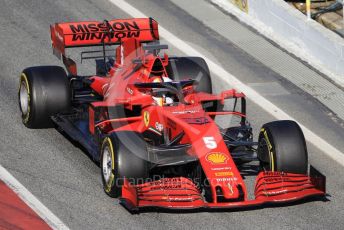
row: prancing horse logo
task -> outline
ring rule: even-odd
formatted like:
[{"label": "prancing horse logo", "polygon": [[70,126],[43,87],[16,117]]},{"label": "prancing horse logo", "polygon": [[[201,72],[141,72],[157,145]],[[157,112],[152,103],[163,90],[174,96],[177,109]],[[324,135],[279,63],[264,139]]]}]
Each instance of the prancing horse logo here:
[{"label": "prancing horse logo", "polygon": [[145,111],[143,115],[144,119],[144,123],[146,127],[148,127],[150,120],[150,115],[148,111]]}]

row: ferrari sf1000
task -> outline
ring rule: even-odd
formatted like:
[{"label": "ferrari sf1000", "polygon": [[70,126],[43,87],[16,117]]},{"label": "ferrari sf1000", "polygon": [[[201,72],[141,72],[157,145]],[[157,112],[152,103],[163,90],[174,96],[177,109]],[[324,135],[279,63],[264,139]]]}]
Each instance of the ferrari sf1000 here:
[{"label": "ferrari sf1000", "polygon": [[[88,153],[100,166],[104,190],[107,195],[118,198],[125,207],[132,211],[148,208],[187,209],[224,209],[290,202],[310,197],[323,197],[325,193],[325,177],[314,168],[308,166],[308,155],[304,136],[297,122],[287,120],[270,122],[262,126],[257,143],[253,139],[252,128],[246,118],[246,102],[244,94],[233,89],[227,90],[217,94],[212,94],[212,81],[206,61],[199,57],[169,57],[166,53],[161,56],[160,52],[168,47],[159,43],[158,23],[151,18],[119,19],[101,22],[94,21],[65,23],[57,23],[51,26],[51,37],[54,54],[62,59],[68,73],[60,66],[42,66],[26,68],[20,76],[19,101],[23,123],[29,128],[57,127],[74,141],[80,143]],[[100,47],[99,50],[85,51],[81,52],[81,60],[94,58],[96,62],[95,74],[83,76],[79,75],[75,61],[66,54],[68,47]],[[250,196],[245,179],[256,173],[255,185]],[[227,122],[229,127],[223,127],[219,125]]]}]

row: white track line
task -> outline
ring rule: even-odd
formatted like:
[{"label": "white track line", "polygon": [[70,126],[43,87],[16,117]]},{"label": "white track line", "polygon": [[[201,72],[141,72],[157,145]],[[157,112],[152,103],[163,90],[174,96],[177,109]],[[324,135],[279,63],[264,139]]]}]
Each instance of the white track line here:
[{"label": "white track line", "polygon": [[[203,57],[208,64],[212,72],[218,76],[223,80],[237,89],[244,92],[250,100],[259,106],[264,110],[279,120],[295,120],[281,109],[272,103],[257,92],[253,89],[246,85],[237,78],[225,70],[220,66],[192,47],[182,40],[161,26],[159,26],[159,34],[167,41],[174,46],[187,55],[192,56],[196,56]],[[326,141],[314,133],[309,129],[303,125],[299,123],[304,133],[306,139],[320,150],[340,164],[340,165],[344,166],[344,154]],[[136,18],[143,18],[148,17],[133,6],[122,0],[108,0],[123,11]]]},{"label": "white track line", "polygon": [[3,167],[0,164],[0,180],[1,180],[6,184],[34,211],[53,229],[65,230],[70,229],[57,217],[46,207],[31,193],[16,179]]}]

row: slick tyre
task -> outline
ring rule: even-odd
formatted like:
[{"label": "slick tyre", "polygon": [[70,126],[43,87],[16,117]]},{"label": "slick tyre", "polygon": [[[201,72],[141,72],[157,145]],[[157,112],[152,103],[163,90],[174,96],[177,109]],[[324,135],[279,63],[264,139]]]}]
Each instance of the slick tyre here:
[{"label": "slick tyre", "polygon": [[[203,58],[199,57],[173,57],[169,59],[169,64],[166,68],[167,73],[170,78],[176,81],[179,81],[187,79],[191,79],[197,82],[194,87],[197,92],[203,92],[207,93],[212,94],[212,83],[209,68],[207,64]],[[222,105],[215,101],[211,102],[204,103],[203,107],[206,111],[210,112],[219,111],[223,109],[223,105]]]},{"label": "slick tyre", "polygon": [[294,173],[307,174],[308,164],[308,155],[304,136],[300,127],[296,122],[287,120],[276,121],[265,124],[260,131],[258,143],[258,158],[260,161],[262,168],[267,171],[274,171]]},{"label": "slick tyre", "polygon": [[38,67],[31,67],[24,70],[20,77],[18,97],[19,105],[24,125],[29,128],[47,128],[54,127],[50,117],[60,112],[64,112],[70,110],[70,93],[69,80],[63,68],[58,66],[40,66]]},{"label": "slick tyre", "polygon": [[170,57],[169,60],[169,64],[166,68],[167,73],[170,78],[176,81],[186,80],[187,79],[191,79],[196,81],[199,83],[195,87],[196,91],[201,92],[212,93],[212,84],[209,69],[207,64],[203,58],[197,57]]},{"label": "slick tyre", "polygon": [[122,186],[124,182],[124,178],[128,179],[129,182],[133,184],[139,184],[144,182],[149,177],[148,152],[147,154],[146,144],[139,134],[127,131],[113,133],[104,138],[101,146],[100,161],[102,180],[105,193],[111,197],[117,198],[121,196],[122,192]]}]

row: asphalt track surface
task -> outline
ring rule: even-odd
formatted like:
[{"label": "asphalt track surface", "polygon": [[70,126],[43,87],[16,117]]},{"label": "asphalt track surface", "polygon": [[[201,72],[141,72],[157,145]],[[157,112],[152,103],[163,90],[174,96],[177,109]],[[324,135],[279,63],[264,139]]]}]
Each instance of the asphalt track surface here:
[{"label": "asphalt track surface", "polygon": [[[255,229],[341,229],[344,224],[344,170],[340,165],[310,144],[308,146],[310,162],[327,176],[328,202],[317,201],[290,206],[251,210],[240,212],[208,212],[176,214],[172,213],[155,212],[132,215],[119,205],[117,201],[106,196],[102,189],[99,167],[80,149],[54,129],[42,130],[30,130],[25,128],[21,122],[17,104],[18,76],[23,68],[36,65],[62,65],[51,53],[50,43],[49,24],[60,21],[99,20],[117,18],[127,18],[128,15],[106,0],[37,0],[33,1],[23,0],[6,0],[1,2],[0,15],[0,90],[0,163],[71,229],[211,229]],[[254,85],[260,93],[338,149],[344,149],[344,131],[336,117],[325,107],[295,86],[291,84],[219,35],[188,15],[181,9],[167,1],[153,0],[128,0],[130,4],[134,5],[144,13],[156,19],[163,27],[217,61],[221,66],[247,84]],[[275,119],[249,100],[248,105],[248,114],[256,133],[262,124]],[[230,87],[219,80],[217,76],[213,75],[214,90],[218,92]],[[92,62],[83,65],[83,72],[95,71]],[[182,55],[182,53],[172,46],[168,54]]]}]

